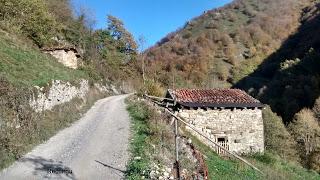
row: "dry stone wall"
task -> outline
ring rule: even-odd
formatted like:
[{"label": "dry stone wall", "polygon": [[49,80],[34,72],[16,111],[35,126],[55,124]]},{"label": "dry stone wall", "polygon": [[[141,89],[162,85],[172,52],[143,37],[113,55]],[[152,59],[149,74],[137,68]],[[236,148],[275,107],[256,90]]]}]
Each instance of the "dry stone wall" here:
[{"label": "dry stone wall", "polygon": [[[179,110],[179,116],[184,118],[191,124],[195,126],[197,130],[201,131],[213,140],[217,142],[221,140],[225,139],[229,145],[229,150],[240,154],[244,154],[264,151],[264,133],[263,124],[262,113],[261,109],[255,108],[257,109],[237,109],[205,110],[201,109],[197,110]],[[186,128],[189,131],[210,147],[214,148],[214,145],[191,129]]]},{"label": "dry stone wall", "polygon": [[[48,92],[46,89],[48,88],[40,87],[36,87],[36,92],[30,100],[29,104],[36,112],[40,112],[46,110],[51,110],[54,106],[62,104],[70,101],[75,98],[80,98],[84,100],[86,100],[86,95],[90,90],[90,88],[88,80],[81,80],[78,86],[73,85],[68,82],[64,82],[59,80],[53,80],[51,86],[50,85]],[[93,85],[96,89],[103,93],[108,93],[117,94],[118,92],[114,86],[106,84],[104,85],[97,83]]]},{"label": "dry stone wall", "polygon": [[30,106],[37,112],[39,112],[45,110],[51,110],[54,106],[65,103],[70,101],[74,98],[76,97],[84,99],[85,95],[88,93],[89,89],[89,84],[87,80],[81,80],[80,85],[79,87],[74,86],[69,83],[70,82],[65,82],[58,80],[54,80],[48,92],[45,92],[45,88],[43,87],[36,87],[37,91],[38,91],[35,96],[31,98],[30,102]]}]

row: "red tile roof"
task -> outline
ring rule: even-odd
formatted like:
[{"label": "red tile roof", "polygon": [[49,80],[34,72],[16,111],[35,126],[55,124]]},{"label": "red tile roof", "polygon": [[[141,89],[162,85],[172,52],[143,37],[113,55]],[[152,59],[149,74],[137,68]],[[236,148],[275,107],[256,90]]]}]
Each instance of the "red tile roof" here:
[{"label": "red tile roof", "polygon": [[169,89],[168,94],[180,104],[185,106],[194,107],[264,107],[260,102],[249,95],[245,92],[241,90],[237,89],[174,89],[176,90]]}]

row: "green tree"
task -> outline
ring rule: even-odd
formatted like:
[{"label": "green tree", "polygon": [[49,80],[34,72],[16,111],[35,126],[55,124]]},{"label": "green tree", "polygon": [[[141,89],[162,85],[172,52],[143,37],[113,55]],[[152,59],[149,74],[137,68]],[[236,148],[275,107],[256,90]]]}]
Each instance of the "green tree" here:
[{"label": "green tree", "polygon": [[108,15],[108,29],[111,35],[116,41],[116,46],[119,51],[127,55],[133,55],[137,54],[137,47],[138,47],[131,33],[126,30],[122,21],[114,16]]},{"label": "green tree", "polygon": [[57,21],[61,23],[69,23],[74,20],[73,19],[72,10],[70,4],[70,0],[45,0],[46,3],[49,11],[51,13],[55,16]]}]

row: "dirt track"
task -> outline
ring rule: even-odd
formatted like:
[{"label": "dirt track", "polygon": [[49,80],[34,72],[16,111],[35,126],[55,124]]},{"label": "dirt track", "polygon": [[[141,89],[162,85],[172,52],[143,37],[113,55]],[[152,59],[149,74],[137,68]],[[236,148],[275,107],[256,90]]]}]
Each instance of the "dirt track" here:
[{"label": "dirt track", "polygon": [[61,131],[45,143],[38,146],[31,152],[26,155],[10,167],[0,172],[0,179],[90,179],[106,179],[110,180],[119,179],[123,179],[123,174],[128,157],[127,147],[128,147],[129,130],[130,122],[128,114],[126,110],[124,100],[128,95],[119,95],[100,100],[78,121],[70,127]]}]

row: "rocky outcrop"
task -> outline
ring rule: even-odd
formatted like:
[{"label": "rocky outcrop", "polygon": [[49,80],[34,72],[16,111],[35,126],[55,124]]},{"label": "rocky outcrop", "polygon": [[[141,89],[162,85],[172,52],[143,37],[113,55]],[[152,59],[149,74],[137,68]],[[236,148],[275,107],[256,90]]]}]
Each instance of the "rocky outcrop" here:
[{"label": "rocky outcrop", "polygon": [[61,63],[65,66],[76,70],[81,63],[80,58],[81,56],[77,49],[72,47],[57,47],[55,48],[46,48],[42,49],[43,52],[51,55],[54,57]]}]

